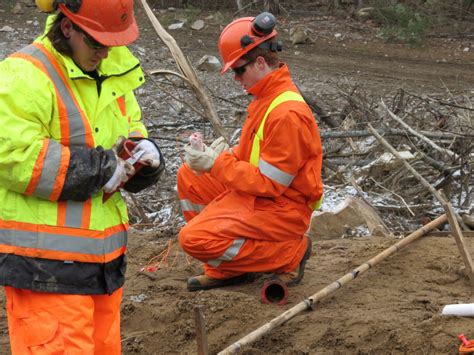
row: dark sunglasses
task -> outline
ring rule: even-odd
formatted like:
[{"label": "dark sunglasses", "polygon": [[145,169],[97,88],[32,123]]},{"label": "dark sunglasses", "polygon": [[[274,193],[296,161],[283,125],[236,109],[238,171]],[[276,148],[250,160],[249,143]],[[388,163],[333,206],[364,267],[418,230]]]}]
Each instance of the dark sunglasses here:
[{"label": "dark sunglasses", "polygon": [[246,69],[246,65],[247,66],[255,61],[256,60],[255,58],[248,61],[248,62],[243,65],[239,67],[233,67],[231,68],[236,76],[241,76],[245,73]]},{"label": "dark sunglasses", "polygon": [[73,24],[73,29],[83,34],[83,39],[87,46],[92,49],[95,50],[97,50],[107,48],[107,46],[105,46],[97,41],[79,27],[77,25]]}]

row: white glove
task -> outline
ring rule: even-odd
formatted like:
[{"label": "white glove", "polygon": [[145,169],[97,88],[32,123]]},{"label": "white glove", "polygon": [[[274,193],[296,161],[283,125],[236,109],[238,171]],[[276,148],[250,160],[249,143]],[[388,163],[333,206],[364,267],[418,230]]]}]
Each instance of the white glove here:
[{"label": "white glove", "polygon": [[199,172],[208,172],[212,167],[218,155],[215,150],[205,145],[204,146],[204,151],[200,151],[192,148],[189,144],[184,147],[185,152],[185,156],[184,158],[185,162],[189,165],[192,170]]},{"label": "white glove", "polygon": [[210,146],[210,148],[214,150],[218,155],[222,153],[224,151],[229,150],[229,146],[226,142],[224,137],[221,136],[215,140],[214,140]]},{"label": "white glove", "polygon": [[133,155],[138,152],[143,151],[145,152],[139,160],[141,162],[153,168],[158,168],[160,164],[160,154],[158,150],[154,144],[150,141],[145,139],[141,139],[132,151]]},{"label": "white glove", "polygon": [[113,175],[112,176],[103,187],[104,192],[111,193],[117,191],[122,184],[128,181],[130,177],[134,175],[135,171],[134,167],[129,163],[118,157],[117,158],[117,165]]}]

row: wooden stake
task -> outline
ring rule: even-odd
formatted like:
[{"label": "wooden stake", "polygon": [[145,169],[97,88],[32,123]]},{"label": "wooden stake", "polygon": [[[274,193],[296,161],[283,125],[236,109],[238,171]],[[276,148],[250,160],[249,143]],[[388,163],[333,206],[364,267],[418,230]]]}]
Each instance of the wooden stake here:
[{"label": "wooden stake", "polygon": [[410,243],[418,239],[433,229],[443,224],[447,221],[447,216],[444,214],[411,234],[352,271],[348,273],[312,296],[288,310],[243,338],[237,341],[217,354],[220,355],[238,353],[244,346],[253,343],[272,330],[305,310],[310,309],[321,299],[333,293],[347,283],[356,278],[361,274]]},{"label": "wooden stake", "polygon": [[196,335],[197,347],[197,351],[198,355],[209,355],[208,344],[206,329],[206,323],[203,314],[202,310],[202,306],[197,306],[194,310],[195,315]]},{"label": "wooden stake", "polygon": [[452,233],[455,239],[460,253],[466,267],[467,272],[471,282],[471,286],[474,290],[474,268],[472,260],[469,252],[464,242],[463,234],[456,218],[452,205],[448,203],[444,206],[443,206],[447,213],[448,218]]}]

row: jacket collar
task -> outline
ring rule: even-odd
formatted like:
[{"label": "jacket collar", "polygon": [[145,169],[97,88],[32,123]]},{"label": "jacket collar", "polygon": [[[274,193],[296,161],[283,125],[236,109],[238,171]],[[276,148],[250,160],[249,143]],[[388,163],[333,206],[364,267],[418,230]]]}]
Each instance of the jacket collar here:
[{"label": "jacket collar", "polygon": [[292,79],[288,68],[285,63],[280,63],[278,68],[271,72],[250,88],[248,89],[248,93],[254,96],[258,99],[264,98],[270,96],[274,96],[275,94],[287,89],[288,87],[288,81]]}]

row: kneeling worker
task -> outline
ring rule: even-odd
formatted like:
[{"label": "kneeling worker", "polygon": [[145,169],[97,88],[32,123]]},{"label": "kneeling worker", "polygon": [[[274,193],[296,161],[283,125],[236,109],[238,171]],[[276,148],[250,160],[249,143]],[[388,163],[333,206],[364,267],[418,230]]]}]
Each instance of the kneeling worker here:
[{"label": "kneeling worker", "polygon": [[190,291],[210,289],[245,281],[248,273],[274,273],[289,286],[297,285],[303,277],[305,264],[311,253],[311,240],[304,235],[309,225],[312,212],[319,206],[323,191],[321,178],[322,150],[318,128],[311,111],[292,81],[287,65],[278,61],[277,51],[281,50],[281,43],[276,41],[275,18],[270,13],[263,13],[255,18],[247,17],[235,20],[223,30],[218,43],[221,56],[224,63],[221,75],[229,69],[233,70],[234,78],[255,99],[250,103],[238,145],[229,149],[222,137],[200,151],[189,146],[185,147],[185,163],[178,172],[178,191],[184,216],[188,223],[180,232],[179,241],[185,252],[204,263],[204,274],[189,278],[187,286]]}]

